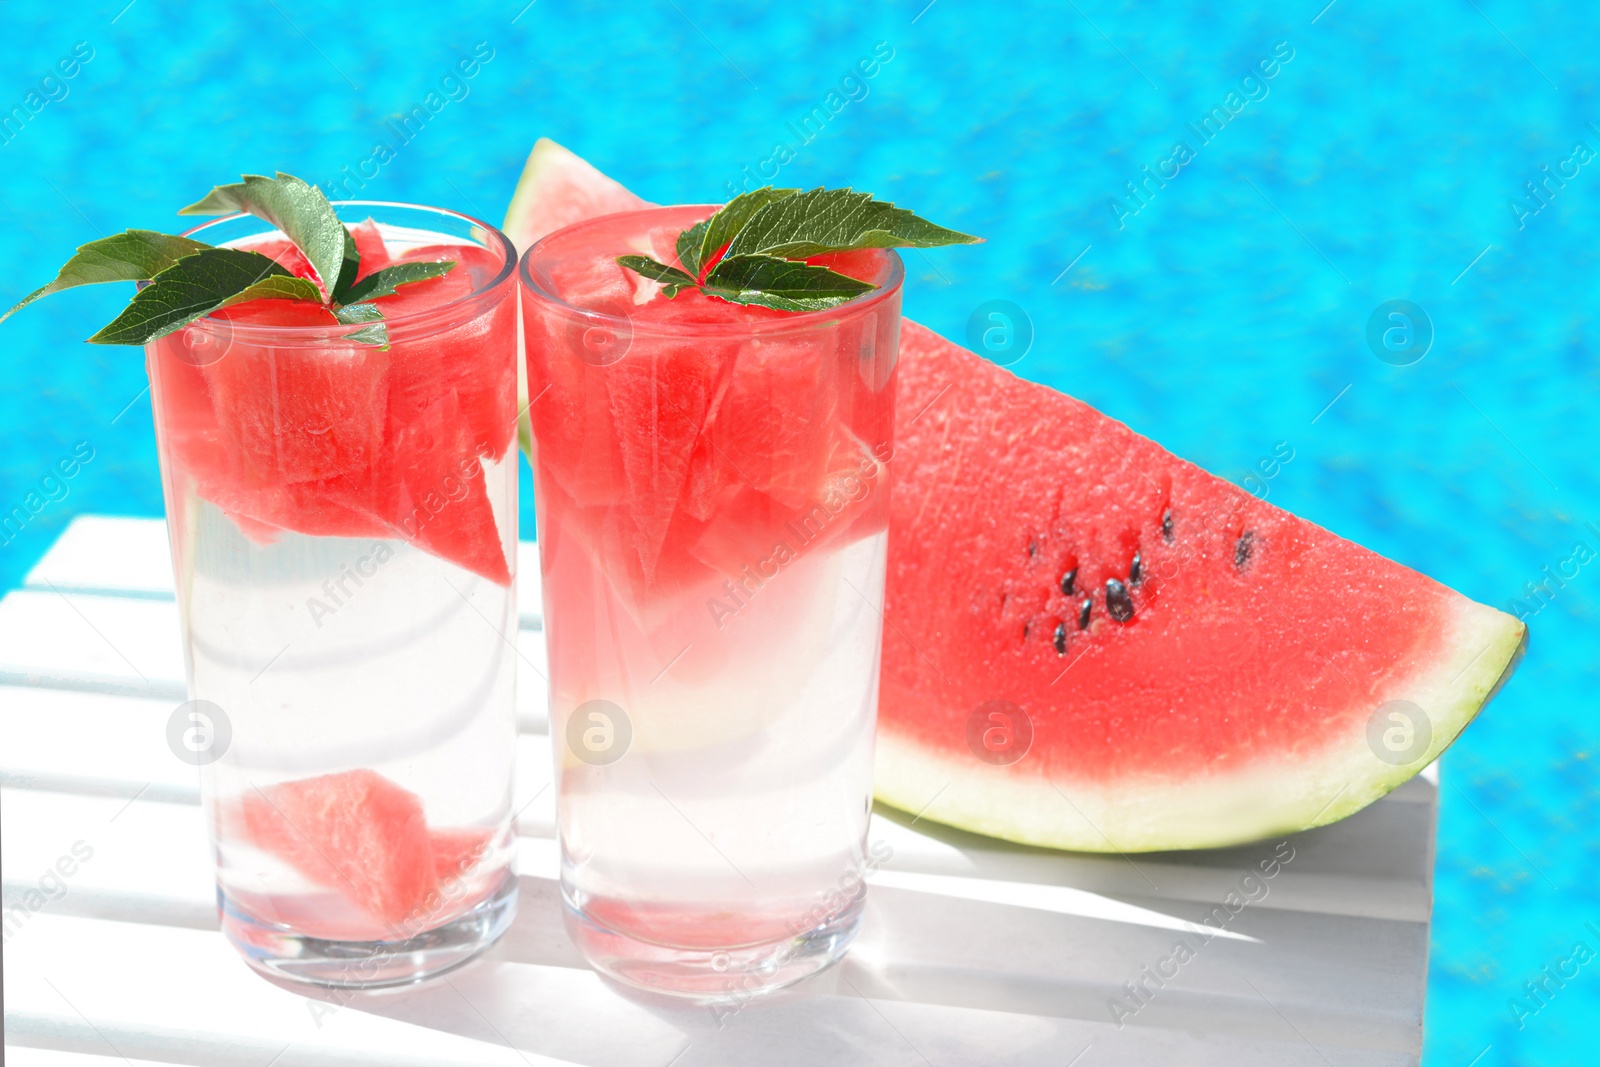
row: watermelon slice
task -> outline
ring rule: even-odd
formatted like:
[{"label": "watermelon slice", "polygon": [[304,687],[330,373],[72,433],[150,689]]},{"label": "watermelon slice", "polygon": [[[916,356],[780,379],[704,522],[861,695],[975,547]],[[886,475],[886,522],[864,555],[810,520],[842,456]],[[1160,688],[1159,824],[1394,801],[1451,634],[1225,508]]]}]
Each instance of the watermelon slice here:
[{"label": "watermelon slice", "polygon": [[[1452,742],[1509,673],[1526,639],[1523,624],[1217,479],[1073,398],[1021,379],[909,322],[902,335],[876,792],[886,802],[940,821],[1022,842],[1091,851],[1132,851],[1229,845],[1337,821],[1418,773]],[[977,757],[968,737],[994,701],[1006,714],[1021,709],[1033,739],[1022,759],[1000,767]],[[1399,764],[1380,757],[1369,740],[1374,717],[1395,700],[1426,714],[1430,742]]]},{"label": "watermelon slice", "polygon": [[245,795],[239,805],[244,839],[273,854],[314,884],[332,889],[370,917],[395,928],[423,913],[427,896],[439,887],[435,857],[420,798],[374,771],[362,769],[277,784]]},{"label": "watermelon slice", "polygon": [[[374,771],[361,769],[276,784],[250,793],[224,808],[223,839],[237,838],[276,857],[314,885],[335,892],[380,928],[329,930],[324,917],[306,915],[293,920],[298,924],[315,923],[318,936],[358,940],[380,937],[412,936],[443,918],[435,914],[441,885],[470,875],[493,849],[493,831],[476,827],[428,828],[420,798]],[[295,914],[292,902],[286,912],[282,902],[263,898],[253,903],[274,915]]]},{"label": "watermelon slice", "polygon": [[[899,354],[890,547],[875,785],[879,800],[927,818],[1024,843],[1088,851],[1137,851],[1226,846],[1333,822],[1364,807],[1419,772],[1447,747],[1513,671],[1527,640],[1523,624],[1210,476],[1078,401],[1021,379],[907,321]],[[507,223],[529,244],[549,219],[564,224],[633,206],[617,184],[551,144],[545,154],[561,165],[524,170]],[[1379,757],[1377,744],[1395,709],[1421,718],[1428,741],[1401,761]],[[998,711],[1004,729],[1029,735],[1021,758],[994,759],[982,740]],[[687,481],[691,511],[719,489],[695,455]],[[879,384],[892,380],[893,363],[861,364]],[[864,440],[881,440],[878,428],[857,427]]]}]

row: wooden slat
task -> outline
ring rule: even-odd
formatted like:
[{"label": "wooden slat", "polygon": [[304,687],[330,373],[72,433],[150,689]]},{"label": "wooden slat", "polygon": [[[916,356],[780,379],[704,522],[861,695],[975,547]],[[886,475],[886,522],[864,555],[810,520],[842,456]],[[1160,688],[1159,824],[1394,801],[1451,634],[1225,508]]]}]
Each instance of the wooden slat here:
[{"label": "wooden slat", "polygon": [[92,516],[77,516],[26,577],[25,584],[36,588],[53,588],[68,592],[116,595],[172,600],[175,585],[164,520]]},{"label": "wooden slat", "polygon": [[9,1067],[120,1067],[175,1067],[175,1061],[161,1061],[110,1057],[86,1053],[71,1052],[9,1044],[5,1048],[5,1064]]},{"label": "wooden slat", "polygon": [[0,683],[77,689],[85,691],[182,700],[186,693],[176,602],[27,589],[10,593],[0,600]]},{"label": "wooden slat", "polygon": [[[164,520],[100,516],[77,516],[26,577],[25,587],[45,590],[166,600],[173,600],[174,581]],[[520,622],[523,629],[538,629],[542,610],[537,549],[533,542],[518,543],[518,595]]]},{"label": "wooden slat", "polygon": [[[12,592],[0,600],[0,685],[123,695],[181,703],[187,696],[176,602],[29,588]],[[525,628],[516,633],[519,725],[526,731],[543,732],[547,720],[546,657],[542,632]]]}]

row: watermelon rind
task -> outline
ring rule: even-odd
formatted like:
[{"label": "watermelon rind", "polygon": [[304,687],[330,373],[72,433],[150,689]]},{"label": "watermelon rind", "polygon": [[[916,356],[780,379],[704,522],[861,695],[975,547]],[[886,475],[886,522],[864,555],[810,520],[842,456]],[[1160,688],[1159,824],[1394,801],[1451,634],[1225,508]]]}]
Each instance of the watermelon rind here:
[{"label": "watermelon rind", "polygon": [[[1459,596],[1452,598],[1450,629],[1438,655],[1365,705],[1332,717],[1351,727],[1315,753],[1257,761],[1255,766],[1180,778],[1119,779],[1109,787],[1019,774],[1027,760],[1012,768],[994,767],[974,759],[931,752],[879,724],[874,785],[877,800],[918,817],[1023,844],[1086,852],[1127,853],[1234,846],[1333,823],[1361,810],[1423,771],[1457,738],[1514,669],[1526,646],[1527,627],[1509,615]],[[1427,712],[1433,737],[1426,753],[1400,767],[1379,759],[1368,745],[1366,722],[1377,706],[1392,700],[1409,700]]]}]

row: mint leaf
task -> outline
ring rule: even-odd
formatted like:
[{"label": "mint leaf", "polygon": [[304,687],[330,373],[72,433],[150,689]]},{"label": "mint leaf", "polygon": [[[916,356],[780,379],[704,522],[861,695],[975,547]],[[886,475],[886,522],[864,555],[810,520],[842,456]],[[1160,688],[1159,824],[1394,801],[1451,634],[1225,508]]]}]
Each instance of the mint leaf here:
[{"label": "mint leaf", "polygon": [[697,284],[695,277],[683,271],[642,255],[626,255],[617,257],[615,261],[624,267],[653,280],[664,283],[664,293],[669,298],[675,297],[680,290],[686,287],[694,288]]},{"label": "mint leaf", "polygon": [[388,349],[388,337],[386,327],[382,325],[383,315],[380,309],[372,304],[359,303],[346,305],[336,309],[333,314],[340,323],[347,324],[378,323],[378,325],[369,325],[345,335],[349,339],[359,343],[372,344]]},{"label": "mint leaf", "polygon": [[285,234],[305,256],[330,296],[340,280],[348,235],[330,203],[319,189],[293,176],[279,171],[275,179],[257,175],[244,175],[241,183],[218,186],[202,200],[180,210],[180,215],[217,215],[246,212],[266,220]]},{"label": "mint leaf", "polygon": [[350,230],[345,227],[342,260],[337,280],[330,295],[331,300],[341,303],[346,302],[347,291],[355,282],[359,271],[360,255],[359,249]]},{"label": "mint leaf", "polygon": [[314,282],[294,276],[270,258],[255,252],[210,247],[181,259],[155,275],[116,319],[89,339],[90,343],[141,345],[168,334],[220,308],[254,299],[282,298],[320,301],[321,295]]},{"label": "mint leaf", "polygon": [[148,280],[180,259],[210,247],[201,242],[146,230],[128,230],[122,233],[81,245],[53,281],[31,293],[0,317],[0,322],[37,298],[77,286],[107,282]]},{"label": "mint leaf", "polygon": [[[618,264],[665,284],[664,293],[670,298],[692,284],[702,292],[731,302],[798,311],[830,309],[878,286],[802,261],[820,254],[870,248],[921,247],[977,242],[982,239],[932,224],[910,212],[849,189],[801,191],[766,187],[735,198],[710,217],[683,230],[674,248],[686,272],[641,255],[617,256]],[[721,258],[706,268],[720,252]]]},{"label": "mint leaf", "polygon": [[395,294],[397,286],[440,277],[448,273],[456,264],[452,261],[405,263],[386,267],[356,282],[345,291],[342,303],[352,304]]},{"label": "mint leaf", "polygon": [[819,188],[781,198],[759,209],[738,231],[728,247],[727,256],[759,254],[801,259],[820,254],[866,248],[923,247],[979,242],[978,238],[940,227],[894,205],[848,189],[832,190]]},{"label": "mint leaf", "polygon": [[739,196],[730,201],[711,217],[687,229],[679,237],[676,248],[680,260],[686,269],[698,277],[708,262],[761,209],[774,202],[799,193],[798,189],[780,189],[768,186]]},{"label": "mint leaf", "polygon": [[713,267],[702,286],[704,293],[738,304],[753,304],[782,310],[801,311],[823,310],[834,307],[877,287],[823,267],[766,255],[726,255]]}]

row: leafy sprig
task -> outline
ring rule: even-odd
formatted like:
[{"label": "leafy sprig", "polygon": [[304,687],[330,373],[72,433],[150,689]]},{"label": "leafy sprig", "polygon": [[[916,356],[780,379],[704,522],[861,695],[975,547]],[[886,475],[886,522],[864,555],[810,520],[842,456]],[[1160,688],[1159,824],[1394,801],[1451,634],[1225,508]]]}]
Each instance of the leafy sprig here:
[{"label": "leafy sprig", "polygon": [[456,265],[452,262],[394,264],[358,280],[361,251],[320,189],[281,171],[273,178],[244,174],[242,182],[215,187],[205,198],[180,210],[182,215],[252,214],[274,225],[300,250],[316,275],[317,281],[296,276],[268,256],[248,250],[221,248],[187,238],[145,230],[130,230],[80,246],[53,281],[29,294],[3,315],[1,321],[38,298],[81,285],[120,281],[144,282],[119,316],[89,339],[90,343],[144,345],[224,308],[255,299],[286,299],[323,303],[338,322],[359,327],[344,336],[353,342],[387,346],[388,338],[381,309],[370,301],[395,294],[399,286],[442,276]]},{"label": "leafy sprig", "polygon": [[732,199],[712,216],[684,230],[674,245],[681,268],[639,254],[615,257],[620,265],[663,284],[663,294],[672,299],[686,288],[735,303],[795,311],[826,310],[878,287],[805,260],[822,254],[872,248],[925,247],[978,242],[978,238],[932,224],[903,209],[849,189],[817,189],[806,191],[765,187]]}]

